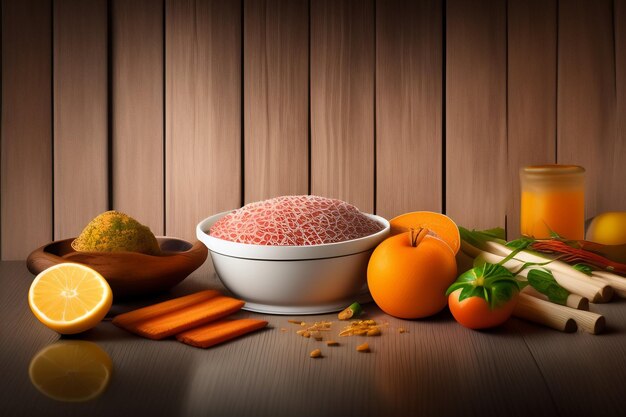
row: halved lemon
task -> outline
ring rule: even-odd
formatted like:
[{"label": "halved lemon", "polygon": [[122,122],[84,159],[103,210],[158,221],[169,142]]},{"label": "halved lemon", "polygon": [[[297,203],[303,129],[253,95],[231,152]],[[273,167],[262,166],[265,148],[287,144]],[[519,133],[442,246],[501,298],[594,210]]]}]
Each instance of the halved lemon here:
[{"label": "halved lemon", "polygon": [[29,376],[32,383],[43,394],[58,401],[73,402],[87,401],[98,397],[107,389],[112,372],[112,362],[108,354],[96,344],[88,341],[61,341],[46,347],[37,353],[31,361],[29,368]]},{"label": "halved lemon", "polygon": [[105,316],[112,304],[112,292],[107,282],[98,272],[84,265],[73,263],[63,263],[51,267],[38,274],[31,285],[29,292],[29,304],[32,311],[39,320],[48,327],[62,334],[74,334],[88,330],[96,326]]}]

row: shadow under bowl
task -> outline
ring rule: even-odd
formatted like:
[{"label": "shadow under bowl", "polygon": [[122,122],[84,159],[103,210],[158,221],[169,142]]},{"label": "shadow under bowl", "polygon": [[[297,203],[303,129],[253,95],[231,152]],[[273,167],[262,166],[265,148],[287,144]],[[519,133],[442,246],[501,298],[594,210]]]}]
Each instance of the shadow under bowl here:
[{"label": "shadow under bowl", "polygon": [[77,252],[70,246],[74,238],[52,242],[37,249],[30,254],[27,259],[28,270],[35,275],[50,267],[61,263],[70,262],[79,263],[92,268],[101,274],[108,282],[115,298],[150,294],[165,291],[178,284],[203,264],[209,254],[205,245],[198,241],[193,244],[181,239],[166,237],[156,237],[163,255],[156,256],[133,252]]}]

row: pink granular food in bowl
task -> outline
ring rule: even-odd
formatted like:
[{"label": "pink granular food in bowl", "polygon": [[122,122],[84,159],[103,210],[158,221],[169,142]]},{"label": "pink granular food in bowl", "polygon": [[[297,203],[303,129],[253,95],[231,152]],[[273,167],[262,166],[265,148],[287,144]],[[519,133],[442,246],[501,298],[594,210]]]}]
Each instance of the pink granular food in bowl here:
[{"label": "pink granular food in bowl", "polygon": [[308,195],[284,196],[248,204],[224,216],[210,228],[210,235],[217,238],[240,243],[260,245],[287,246],[305,246],[341,242],[367,236],[380,231],[384,228],[381,224],[360,212],[356,207],[340,200]]}]

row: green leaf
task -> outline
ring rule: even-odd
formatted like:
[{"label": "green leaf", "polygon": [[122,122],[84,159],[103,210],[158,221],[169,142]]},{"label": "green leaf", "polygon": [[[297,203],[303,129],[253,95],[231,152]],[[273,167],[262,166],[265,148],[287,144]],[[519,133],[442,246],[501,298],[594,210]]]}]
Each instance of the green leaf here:
[{"label": "green leaf", "polygon": [[582,263],[578,263],[578,264],[573,265],[573,268],[579,271],[584,273],[589,276],[591,276],[593,271],[593,268],[590,266]]},{"label": "green leaf", "polygon": [[470,287],[473,288],[475,282],[479,276],[482,276],[483,272],[482,266],[477,268],[473,268],[465,272],[459,276],[455,282],[446,290],[446,295],[448,295],[460,288]]},{"label": "green leaf", "polygon": [[565,305],[569,294],[567,290],[560,286],[554,278],[551,272],[538,269],[534,269],[529,271],[527,276],[529,284],[539,292],[547,296],[550,301],[558,304]]},{"label": "green leaf", "polygon": [[554,261],[552,260],[548,260],[550,261],[542,262],[526,262],[521,265],[519,269],[518,268],[515,272],[511,272],[515,275],[517,275],[529,267],[534,266],[544,266],[549,264]]},{"label": "green leaf", "polygon": [[521,248],[525,249],[533,243],[535,242],[535,240],[527,237],[523,237],[518,239],[507,242],[505,246],[509,247],[514,249]]},{"label": "green leaf", "polygon": [[513,295],[514,291],[518,291],[520,287],[514,275],[500,264],[485,263],[465,272],[458,277],[456,282],[451,285],[446,292],[446,296],[459,289],[463,290],[459,295],[459,302],[471,297],[480,297],[486,300],[489,304],[491,308],[496,308],[510,300]]},{"label": "green leaf", "polygon": [[463,301],[463,300],[471,297],[482,296],[482,287],[466,286],[465,286],[459,296],[459,301]]},{"label": "green leaf", "polygon": [[525,250],[528,245],[524,246],[520,246],[516,248],[508,255],[497,264],[503,265],[504,264],[515,257],[517,254],[524,250]]},{"label": "green leaf", "polygon": [[561,240],[565,240],[565,239],[552,229],[550,227],[547,223],[544,222],[544,224],[548,230],[551,238]]},{"label": "green leaf", "polygon": [[500,307],[510,300],[513,296],[515,292],[519,291],[518,284],[509,280],[501,280],[494,284],[492,288],[492,299],[490,304],[492,309]]},{"label": "green leaf", "polygon": [[509,278],[514,278],[514,275],[507,269],[503,266],[499,264],[494,264],[486,263],[484,269],[485,267],[484,274],[486,283],[496,278],[502,277]]},{"label": "green leaf", "polygon": [[495,228],[481,231],[471,230],[471,231],[463,227],[459,227],[459,232],[462,239],[471,245],[481,249],[484,248],[484,244],[489,241],[496,241],[500,243],[505,243],[504,239],[505,233],[504,229],[500,228]]},{"label": "green leaf", "polygon": [[463,273],[457,278],[457,282],[472,282],[476,280],[476,278],[483,275],[483,267],[481,266],[479,267],[473,268]]},{"label": "green leaf", "polygon": [[505,240],[505,231],[503,228],[497,227],[498,228],[486,229],[478,232],[485,236],[488,236],[496,240]]},{"label": "green leaf", "polygon": [[460,282],[455,282],[448,288],[446,292],[446,296],[450,295],[450,294],[459,289],[464,289],[469,286],[466,284],[468,283]]}]

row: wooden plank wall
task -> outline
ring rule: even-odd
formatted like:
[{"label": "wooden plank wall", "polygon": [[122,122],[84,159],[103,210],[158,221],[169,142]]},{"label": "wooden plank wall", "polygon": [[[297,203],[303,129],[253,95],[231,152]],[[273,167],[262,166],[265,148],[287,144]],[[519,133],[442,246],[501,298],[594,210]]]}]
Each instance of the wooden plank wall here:
[{"label": "wooden plank wall", "polygon": [[0,258],[23,259],[31,250],[50,240],[75,236],[89,219],[106,209],[122,209],[150,226],[156,233],[194,239],[194,225],[206,216],[256,200],[284,194],[314,193],[345,199],[366,211],[374,211],[388,218],[412,210],[443,211],[468,227],[507,226],[510,237],[518,234],[519,168],[530,163],[577,163],[587,167],[587,217],[609,210],[626,210],[626,0],[334,0],[136,0],[2,0],[2,88],[0,180]]},{"label": "wooden plank wall", "polygon": [[309,6],[306,0],[283,1],[279,0],[250,0],[245,2],[244,15],[244,142],[245,203],[256,201],[280,195],[307,194],[309,189],[309,31]]},{"label": "wooden plank wall", "polygon": [[396,0],[376,3],[376,165],[381,168],[376,171],[376,212],[387,218],[418,209],[441,212],[443,200],[442,143],[443,37],[443,2],[439,0],[423,1]]},{"label": "wooden plank wall", "polygon": [[352,0],[343,1],[321,0],[311,2],[311,48],[310,52],[311,80],[311,193],[349,201],[368,212],[374,212],[374,186],[375,180],[374,145],[374,73],[375,69],[374,6],[372,1]]},{"label": "wooden plank wall", "polygon": [[[615,158],[620,158],[620,155],[626,155],[626,113],[626,12],[626,0],[615,0],[614,7],[615,40],[616,88],[617,100],[616,104],[617,124],[617,133],[615,149]],[[610,206],[620,207],[623,209],[626,205],[626,192],[624,192],[624,175],[622,170],[622,175],[613,180],[614,182],[621,182],[621,192],[618,191],[615,196],[616,202]]]},{"label": "wooden plank wall", "polygon": [[[618,199],[624,201],[626,172],[623,141],[618,141],[616,127],[616,76],[613,9],[613,0],[598,0],[591,2],[580,0],[572,0],[559,3],[559,25],[558,29],[559,47],[558,54],[557,161],[561,163],[572,163],[595,169],[588,169],[586,175],[589,186],[586,201],[586,213],[595,213]],[[610,195],[606,190],[614,190],[615,196]],[[615,153],[621,149],[622,154]]]},{"label": "wooden plank wall", "polygon": [[510,237],[517,237],[519,233],[520,191],[519,172],[520,166],[537,165],[556,162],[556,119],[557,32],[557,0],[510,0],[508,4],[508,47],[507,142],[508,146],[507,153],[506,201],[507,227]]},{"label": "wooden plank wall", "polygon": [[506,99],[507,61],[506,2],[499,0],[483,0],[468,2],[464,0],[449,0],[447,5],[446,40],[446,182],[445,186],[446,200],[446,213],[461,224],[481,228],[487,228],[504,223],[506,207],[505,178],[507,147],[506,117],[507,105]]},{"label": "wooden plank wall", "polygon": [[241,3],[237,1],[226,2],[219,0],[198,1],[186,0],[166,0],[166,52],[165,57],[166,77],[165,200],[165,230],[167,235],[191,240],[195,238],[195,224],[209,215],[241,206],[241,87]]},{"label": "wooden plank wall", "polygon": [[151,229],[156,234],[162,235],[164,231],[164,128],[163,86],[164,80],[163,62],[164,38],[163,27],[164,9],[163,0],[112,0],[111,7],[112,53],[111,58],[111,100],[112,134],[111,177],[112,207],[123,212],[132,213]]},{"label": "wooden plank wall", "polygon": [[51,3],[47,0],[31,0],[19,2],[4,0],[2,6],[2,91],[0,170],[1,185],[0,194],[1,207],[0,214],[1,225],[0,230],[1,238],[0,247],[2,259],[21,259],[38,245],[51,239],[53,223],[52,196],[52,119],[51,97],[52,55],[50,37],[52,28]]},{"label": "wooden plank wall", "polygon": [[[108,172],[108,111],[107,2],[103,0],[59,0],[53,2],[53,153],[54,189],[53,193],[54,205],[54,239],[61,239],[77,235],[96,214],[106,210],[109,205],[108,196],[109,183]],[[22,169],[28,169],[26,162]]]}]

